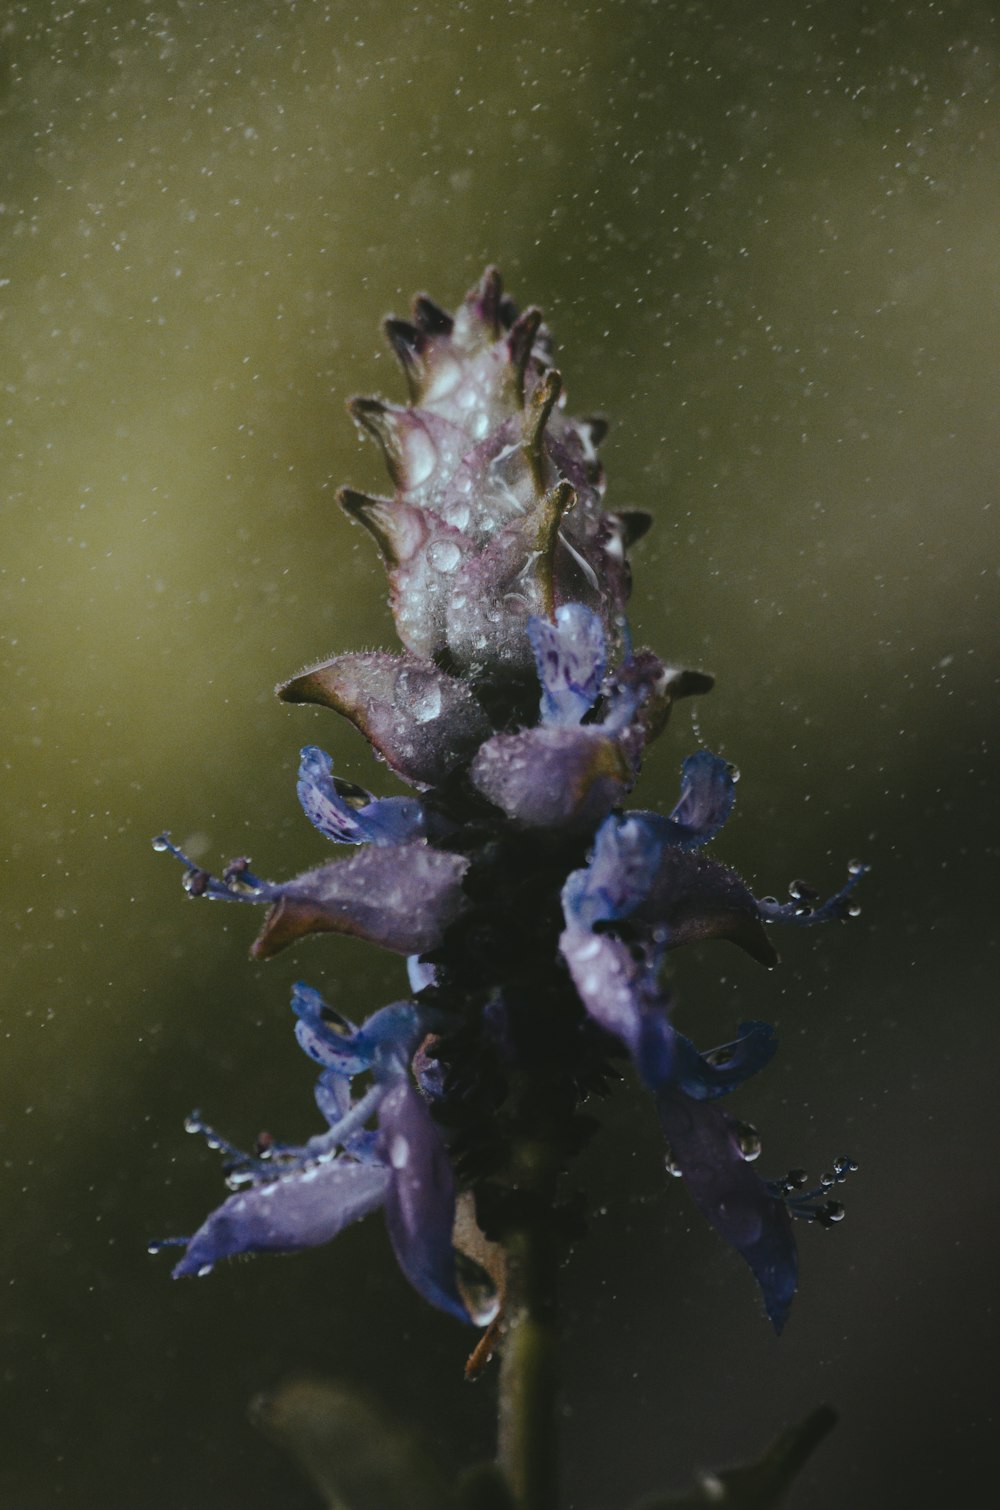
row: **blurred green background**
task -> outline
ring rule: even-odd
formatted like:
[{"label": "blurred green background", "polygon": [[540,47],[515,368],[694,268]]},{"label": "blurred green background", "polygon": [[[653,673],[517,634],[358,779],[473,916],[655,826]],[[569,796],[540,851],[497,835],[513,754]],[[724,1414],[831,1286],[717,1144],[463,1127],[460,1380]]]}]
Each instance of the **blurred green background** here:
[{"label": "blurred green background", "polygon": [[[770,1337],[747,1274],[666,1180],[653,1113],[634,1086],[621,1086],[578,1176],[594,1206],[591,1234],[566,1271],[565,1459],[569,1510],[605,1510],[756,1450],[812,1403],[837,1403],[843,1423],[804,1476],[798,1503],[819,1510],[969,1503],[996,1459],[992,1368],[996,1240],[994,755],[999,197],[998,31],[987,4],[692,3],[230,0],[32,1],[4,9],[0,306],[3,365],[4,890],[3,1057],[2,1503],[23,1510],[65,1506],[309,1510],[313,1494],[245,1420],[252,1395],[305,1368],[371,1385],[454,1462],[490,1450],[493,1383],[463,1384],[466,1333],[422,1306],[397,1273],[377,1218],[314,1254],[233,1265],[202,1282],[174,1286],[146,1240],[193,1229],[222,1193],[216,1159],[181,1129],[193,1105],[237,1140],[312,1132],[311,1068],[292,1040],[287,987],[303,975],[356,1015],[401,993],[402,964],[344,940],[318,940],[263,968],[246,960],[256,915],[185,903],[176,867],[148,847],[163,826],[210,864],[244,852],[282,876],[323,856],[294,799],[298,746],[322,742],[349,776],[388,790],[355,732],[319,712],[277,706],[270,687],[312,658],[394,641],[374,550],[333,506],[336,485],[381,486],[380,465],[343,413],[352,392],[404,392],[377,323],[421,288],[449,306],[496,260],[516,300],[541,303],[554,329],[572,409],[609,413],[609,503],[653,510],[656,530],[636,553],[636,637],[719,678],[697,711],[701,738],[740,764],[739,811],[715,850],[767,893],[800,874],[831,888],[855,853],[874,862],[857,924],[783,937],[783,968],[769,975],[724,945],[678,957],[679,1022],[705,1044],[750,1016],[777,1022],[784,1053],[738,1105],[761,1128],[767,1170],[860,1159],[843,1227],[801,1234],[803,1288],[781,1343]],[[664,809],[696,733],[684,708],[652,759],[637,800]]]}]

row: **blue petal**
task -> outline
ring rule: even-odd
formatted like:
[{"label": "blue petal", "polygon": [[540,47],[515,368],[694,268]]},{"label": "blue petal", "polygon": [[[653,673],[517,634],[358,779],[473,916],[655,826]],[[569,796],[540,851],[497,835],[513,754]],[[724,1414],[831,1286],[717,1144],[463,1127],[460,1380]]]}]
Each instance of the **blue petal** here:
[{"label": "blue petal", "polygon": [[314,1088],[314,1097],[318,1108],[331,1128],[337,1126],[351,1109],[352,1103],[350,1080],[334,1069],[325,1069],[318,1079]]},{"label": "blue petal", "polygon": [[385,1217],[392,1246],[401,1269],[415,1289],[433,1305],[466,1322],[471,1319],[458,1291],[452,1236],[455,1218],[455,1184],[451,1166],[439,1133],[422,1098],[409,1081],[401,1080],[386,1094],[379,1111],[379,1151],[389,1170],[389,1182],[385,1197]]},{"label": "blue petal", "polygon": [[542,686],[541,719],[548,725],[577,726],[597,701],[606,667],[606,647],[603,627],[598,616],[581,604],[569,603],[556,609],[555,625],[540,617],[528,618],[527,631],[535,657],[539,680]]},{"label": "blue petal", "polygon": [[316,990],[298,982],[292,991],[292,1007],[299,1019],[294,1030],[300,1047],[315,1061],[334,1074],[349,1078],[372,1068],[382,1080],[404,1072],[422,1031],[419,1011],[412,1003],[402,1002],[380,1009],[359,1028],[333,1013]]},{"label": "blue petal", "polygon": [[309,1165],[230,1197],[201,1226],[189,1242],[184,1256],[172,1271],[175,1278],[206,1273],[220,1259],[244,1253],[268,1251],[285,1252],[318,1246],[383,1203],[391,1179],[388,1171],[380,1166],[338,1159]]},{"label": "blue petal", "polygon": [[563,907],[568,921],[590,929],[598,921],[613,921],[628,917],[648,896],[654,883],[668,836],[667,820],[652,813],[631,812],[621,817],[608,817],[598,830],[590,859],[585,869],[570,873],[563,891]]},{"label": "blue petal", "polygon": [[295,1035],[300,1047],[315,1062],[343,1077],[349,1078],[370,1068],[374,1059],[374,1047],[363,1037],[360,1029],[331,1010],[316,990],[300,982],[293,987],[291,1002],[292,1008],[299,1020],[295,1026]]},{"label": "blue petal", "polygon": [[691,1042],[680,1034],[676,1035],[676,1068],[675,1083],[694,1099],[712,1099],[729,1093],[768,1064],[777,1051],[777,1037],[771,1026],[758,1020],[740,1024],[740,1038],[701,1055]]},{"label": "blue petal", "polygon": [[734,781],[732,767],[728,762],[706,750],[701,750],[683,761],[680,799],[668,817],[670,842],[684,848],[697,847],[711,840],[720,830],[730,815],[734,800]]},{"label": "blue petal", "polygon": [[691,1197],[723,1238],[745,1259],[759,1284],[768,1315],[776,1332],[782,1331],[797,1285],[797,1255],[790,1219],[784,1202],[773,1195],[743,1157],[737,1142],[735,1121],[710,1101],[691,1099],[678,1089],[666,1085],[657,1096],[658,1111],[674,1165],[679,1168]]},{"label": "blue petal", "polygon": [[316,746],[302,749],[297,788],[298,797],[306,815],[315,827],[328,838],[340,843],[386,845],[401,844],[425,834],[424,812],[418,800],[409,797],[376,799],[365,793],[368,800],[357,806],[345,796],[346,783],[338,783],[332,773],[332,759]]}]

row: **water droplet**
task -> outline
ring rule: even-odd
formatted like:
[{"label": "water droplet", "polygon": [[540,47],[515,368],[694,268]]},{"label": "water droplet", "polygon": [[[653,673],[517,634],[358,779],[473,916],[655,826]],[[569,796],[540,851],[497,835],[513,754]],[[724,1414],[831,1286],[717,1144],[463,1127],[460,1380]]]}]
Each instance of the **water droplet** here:
[{"label": "water droplet", "polygon": [[760,1136],[756,1128],[751,1123],[736,1121],[733,1127],[733,1134],[740,1153],[746,1162],[751,1162],[757,1159],[761,1153],[762,1145]]},{"label": "water droplet", "polygon": [[861,915],[862,911],[860,904],[853,904],[847,907],[847,915],[851,918],[855,918]]},{"label": "water droplet", "polygon": [[727,764],[727,771],[732,782],[737,783],[741,778],[741,773],[739,767],[732,763]]},{"label": "water droplet", "polygon": [[411,709],[414,719],[419,723],[426,723],[438,717],[441,711],[442,695],[440,687],[432,685],[421,695],[417,697],[411,705]]},{"label": "water droplet", "polygon": [[408,430],[406,437],[406,485],[412,489],[419,486],[433,474],[437,463],[437,454],[430,436],[421,428],[415,427]]},{"label": "water droplet", "polygon": [[162,835],[155,838],[152,842],[152,846],[155,851],[161,853],[169,851],[170,845],[166,836]]},{"label": "water droplet", "polygon": [[410,1152],[408,1140],[400,1135],[396,1135],[392,1140],[390,1148],[390,1161],[394,1169],[403,1169],[408,1163]]},{"label": "water droplet", "polygon": [[708,1064],[713,1067],[722,1067],[729,1064],[734,1057],[732,1049],[727,1046],[724,1046],[704,1053],[703,1057]]},{"label": "water droplet", "polygon": [[193,1113],[184,1119],[184,1131],[190,1134],[197,1134],[201,1133],[203,1126],[200,1117],[198,1113]]},{"label": "water droplet", "polygon": [[487,1272],[477,1263],[456,1248],[454,1255],[456,1275],[464,1302],[472,1320],[477,1326],[488,1326],[499,1313],[499,1296],[495,1285]]},{"label": "water droplet", "polygon": [[675,1158],[672,1150],[668,1144],[664,1156],[664,1166],[667,1173],[672,1177],[679,1178],[683,1176],[683,1171],[680,1165]]},{"label": "water droplet", "polygon": [[844,1219],[846,1212],[845,1208],[841,1203],[834,1201],[828,1201],[820,1214],[821,1219],[825,1225],[839,1222]]},{"label": "water droplet", "polygon": [[211,1264],[204,1264],[197,1269],[197,1277],[203,1277],[207,1275],[212,1271],[213,1265]]},{"label": "water droplet", "polygon": [[446,574],[453,572],[460,563],[462,554],[459,545],[453,540],[446,539],[438,541],[433,541],[428,548],[428,558],[431,564],[439,571]]},{"label": "water droplet", "polygon": [[847,870],[849,874],[853,876],[864,874],[868,868],[866,862],[857,859],[853,859],[848,862]]}]

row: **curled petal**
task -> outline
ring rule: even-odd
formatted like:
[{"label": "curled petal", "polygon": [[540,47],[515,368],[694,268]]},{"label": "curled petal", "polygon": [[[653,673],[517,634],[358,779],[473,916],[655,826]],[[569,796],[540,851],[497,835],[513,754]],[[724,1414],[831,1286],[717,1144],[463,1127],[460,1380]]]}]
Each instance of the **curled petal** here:
[{"label": "curled petal", "polygon": [[389,1172],[380,1166],[339,1159],[323,1163],[309,1164],[286,1175],[229,1197],[201,1226],[188,1243],[185,1254],[173,1271],[174,1278],[204,1274],[221,1259],[239,1254],[265,1251],[284,1252],[313,1247],[328,1241],[383,1202],[390,1182]]},{"label": "curled petal", "polygon": [[768,1064],[777,1050],[777,1037],[772,1027],[764,1022],[753,1021],[740,1024],[740,1038],[701,1055],[683,1035],[677,1035],[677,1065],[676,1082],[683,1091],[695,1099],[711,1099],[729,1093]]},{"label": "curled petal", "polygon": [[657,1095],[658,1112],[674,1166],[679,1169],[689,1194],[718,1232],[746,1260],[760,1287],[768,1315],[776,1332],[782,1331],[797,1286],[797,1256],[790,1218],[784,1202],[774,1196],[745,1160],[737,1141],[735,1120],[709,1101],[692,1099],[681,1090],[667,1084]]},{"label": "curled petal", "polygon": [[465,907],[461,884],[469,863],[465,858],[417,843],[361,850],[346,859],[327,864],[270,889],[273,905],[252,951],[255,958],[268,958],[307,933],[334,932],[356,936],[403,954],[423,953],[438,946],[446,929]]},{"label": "curled petal", "polygon": [[415,1289],[430,1303],[464,1321],[471,1320],[458,1290],[452,1241],[456,1201],[454,1176],[440,1135],[421,1096],[408,1080],[402,1080],[386,1094],[379,1111],[379,1152],[388,1168],[389,1179],[385,1197],[385,1219],[397,1262]]},{"label": "curled petal", "polygon": [[528,619],[527,632],[531,643],[542,688],[541,715],[543,723],[575,727],[597,701],[606,667],[606,645],[603,627],[598,616],[582,604],[571,603],[560,606],[556,611],[554,624],[540,617]]},{"label": "curled petal", "polygon": [[376,652],[343,655],[311,668],[277,689],[284,701],[316,703],[330,707],[353,722],[396,773],[417,786],[438,785],[467,762],[492,731],[489,721],[466,683],[413,656]]},{"label": "curled petal", "polygon": [[683,762],[680,798],[668,818],[670,842],[684,848],[693,848],[708,842],[719,832],[731,813],[735,796],[733,769],[730,763],[706,750],[700,750]]},{"label": "curled petal", "polygon": [[470,768],[470,781],[482,794],[514,820],[531,827],[594,828],[630,787],[634,777],[617,740],[604,734],[599,727],[540,726],[511,735],[499,734],[484,744]]},{"label": "curled petal", "polygon": [[292,991],[292,1007],[297,1017],[296,1036],[302,1050],[327,1071],[347,1079],[372,1069],[378,1079],[393,1078],[404,1071],[423,1030],[418,1009],[408,1001],[395,1003],[376,1012],[359,1028],[334,1013],[313,988],[298,982]]},{"label": "curled petal", "polygon": [[416,800],[408,797],[376,799],[333,776],[331,757],[317,747],[309,746],[302,749],[297,788],[298,797],[306,815],[314,826],[327,837],[337,842],[356,844],[393,845],[424,837],[426,825],[422,805]]}]

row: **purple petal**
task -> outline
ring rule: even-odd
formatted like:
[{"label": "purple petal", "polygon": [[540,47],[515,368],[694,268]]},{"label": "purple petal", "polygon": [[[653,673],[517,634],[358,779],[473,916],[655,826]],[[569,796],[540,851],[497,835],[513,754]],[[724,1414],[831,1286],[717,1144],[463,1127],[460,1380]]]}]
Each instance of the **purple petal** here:
[{"label": "purple petal", "polygon": [[587,868],[570,874],[563,891],[563,908],[568,921],[589,928],[599,921],[629,920],[658,931],[658,942],[667,950],[689,942],[721,937],[736,943],[762,963],[773,966],[778,958],[763,928],[756,899],[735,872],[712,860],[670,844],[670,820],[651,813],[636,812],[608,818],[599,830]]},{"label": "purple petal", "polygon": [[340,656],[310,669],[277,689],[283,701],[317,703],[333,708],[356,725],[396,773],[418,786],[436,786],[468,761],[491,732],[489,721],[465,682],[447,675],[434,665],[407,655],[397,656],[376,652]]},{"label": "purple petal", "polygon": [[229,1197],[193,1235],[182,1258],[172,1271],[175,1278],[206,1273],[220,1259],[244,1253],[268,1251],[284,1252],[313,1247],[330,1240],[346,1227],[383,1203],[391,1179],[388,1171],[381,1166],[338,1160],[311,1165]]},{"label": "purple petal", "polygon": [[711,840],[720,830],[728,818],[733,806],[735,785],[732,766],[728,762],[706,750],[700,750],[683,762],[680,799],[668,817],[670,843],[686,848],[697,847]]},{"label": "purple petal", "polygon": [[638,1053],[642,1010],[642,996],[647,984],[646,965],[637,961],[623,942],[607,934],[598,934],[571,924],[561,935],[559,945],[582,1003],[590,1016],[606,1031],[619,1039],[634,1057]]},{"label": "purple petal", "polygon": [[458,1291],[452,1238],[455,1216],[455,1183],[449,1159],[437,1129],[418,1091],[407,1081],[401,1081],[386,1094],[379,1111],[379,1150],[389,1169],[389,1182],[385,1197],[385,1215],[390,1239],[401,1269],[417,1291],[432,1304],[466,1322],[471,1319]]},{"label": "purple petal", "polygon": [[527,632],[533,649],[542,691],[541,718],[547,724],[576,727],[597,701],[606,667],[606,645],[603,627],[597,615],[582,604],[563,604],[556,611],[554,625],[541,617],[531,617],[527,623]]},{"label": "purple petal", "polygon": [[469,861],[460,856],[433,849],[420,842],[395,847],[364,849],[343,860],[332,862],[271,888],[270,895],[276,899],[251,953],[257,958],[268,958],[307,933],[334,932],[356,936],[403,954],[423,953],[439,945],[446,929],[465,907],[462,883]]},{"label": "purple petal", "polygon": [[771,966],[777,963],[777,955],[762,926],[756,900],[737,873],[701,855],[666,845],[661,853],[655,876],[647,897],[629,913],[631,920],[666,929],[665,947],[674,948],[688,942],[720,938],[736,943],[761,963]]},{"label": "purple petal", "polygon": [[496,735],[482,746],[470,769],[470,781],[485,797],[514,820],[529,827],[593,828],[632,785],[633,774],[616,739],[607,736],[599,727],[542,726],[515,734]]},{"label": "purple petal", "polygon": [[375,799],[365,792],[359,806],[348,800],[350,785],[333,778],[331,757],[317,747],[307,746],[302,751],[296,791],[306,816],[319,831],[335,842],[354,844],[394,845],[425,837],[425,816],[420,802],[408,797]]},{"label": "purple petal", "polygon": [[772,1195],[741,1154],[736,1137],[737,1122],[709,1101],[694,1101],[680,1090],[666,1085],[657,1096],[659,1116],[669,1146],[672,1165],[679,1169],[692,1199],[724,1239],[745,1259],[759,1284],[769,1317],[776,1332],[782,1331],[797,1286],[797,1256],[790,1218],[784,1202]]}]

